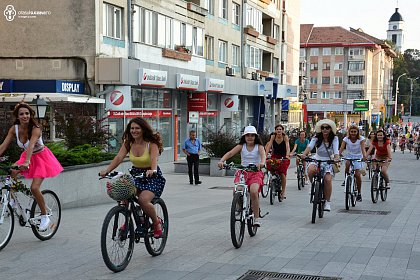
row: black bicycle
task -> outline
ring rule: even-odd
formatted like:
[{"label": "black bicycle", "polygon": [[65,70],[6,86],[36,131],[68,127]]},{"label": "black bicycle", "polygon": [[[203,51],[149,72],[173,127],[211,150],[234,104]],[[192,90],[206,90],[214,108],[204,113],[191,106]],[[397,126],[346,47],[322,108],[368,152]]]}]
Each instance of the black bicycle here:
[{"label": "black bicycle", "polygon": [[[168,213],[166,205],[162,198],[155,198],[151,201],[154,206],[162,227],[162,235],[158,238],[154,237],[153,223],[151,218],[143,211],[138,203],[138,198],[135,194],[124,201],[118,201],[118,205],[110,209],[104,220],[101,233],[101,250],[103,259],[107,267],[114,272],[119,272],[125,269],[129,263],[133,253],[134,243],[144,242],[148,253],[153,256],[158,256],[163,252],[168,238],[169,222]],[[108,174],[103,178],[114,179],[123,173],[113,172]],[[146,177],[145,172],[132,177],[142,179]]]},{"label": "black bicycle", "polygon": [[342,160],[345,160],[350,162],[349,170],[349,174],[345,174],[345,206],[346,210],[349,210],[350,206],[354,207],[356,206],[357,196],[358,194],[356,180],[355,175],[354,162],[362,162],[362,159],[342,158]]},{"label": "black bicycle", "polygon": [[381,160],[371,159],[370,162],[375,163],[376,163],[374,168],[373,171],[373,175],[371,181],[371,198],[373,203],[377,203],[380,192],[382,202],[383,201],[386,201],[387,197],[387,192],[388,190],[385,184],[385,181],[382,175],[382,166],[379,164],[387,162],[385,160]]}]

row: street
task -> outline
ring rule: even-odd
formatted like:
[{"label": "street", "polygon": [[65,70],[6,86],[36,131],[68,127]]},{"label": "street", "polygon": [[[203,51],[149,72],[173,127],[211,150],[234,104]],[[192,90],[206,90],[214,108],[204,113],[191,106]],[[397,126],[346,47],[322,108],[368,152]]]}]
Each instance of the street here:
[{"label": "street", "polygon": [[232,185],[233,177],[210,178],[202,177],[203,185],[197,186],[188,184],[187,174],[165,174],[167,182],[163,197],[167,204],[170,218],[169,238],[163,255],[156,257],[149,256],[143,244],[135,244],[135,250],[130,263],[124,271],[116,274],[107,269],[102,259],[100,248],[100,233],[103,220],[107,212],[115,203],[110,199],[109,204],[63,210],[60,228],[55,237],[48,241],[42,242],[36,239],[29,228],[22,228],[16,222],[14,234],[8,246],[0,252],[1,279],[154,279],[207,279],[237,279],[250,269],[266,271],[341,277],[345,279],[420,279],[420,195],[419,162],[413,154],[396,151],[390,169],[392,184],[386,203],[379,200],[375,205],[370,199],[370,181],[367,176],[363,177],[363,201],[350,210],[391,211],[388,215],[349,212],[344,212],[343,171],[336,176],[333,185],[332,211],[311,225],[311,207],[308,193],[309,185],[299,192],[294,172],[294,159],[289,170],[287,185],[286,200],[271,206],[268,198],[260,198],[262,212],[271,212],[262,221],[262,225],[255,237],[250,238],[246,231],[242,247],[236,250],[230,241],[229,220],[232,191],[224,187]]}]

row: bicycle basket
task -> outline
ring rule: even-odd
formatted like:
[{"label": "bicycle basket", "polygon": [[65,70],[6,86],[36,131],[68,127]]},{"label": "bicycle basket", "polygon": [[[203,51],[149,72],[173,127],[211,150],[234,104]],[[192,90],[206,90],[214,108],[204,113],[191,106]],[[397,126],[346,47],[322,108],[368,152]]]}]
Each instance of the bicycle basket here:
[{"label": "bicycle basket", "polygon": [[134,179],[131,175],[125,174],[120,177],[119,177],[113,182],[107,182],[107,193],[109,197],[117,201],[127,200],[128,199],[135,195],[137,188],[136,188]]}]

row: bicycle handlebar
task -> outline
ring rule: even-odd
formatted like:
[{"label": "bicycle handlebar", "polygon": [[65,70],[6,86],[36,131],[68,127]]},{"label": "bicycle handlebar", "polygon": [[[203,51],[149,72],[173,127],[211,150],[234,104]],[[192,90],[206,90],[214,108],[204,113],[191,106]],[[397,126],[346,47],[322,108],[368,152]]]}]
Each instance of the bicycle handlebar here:
[{"label": "bicycle handlebar", "polygon": [[307,162],[314,162],[321,163],[325,162],[329,164],[339,163],[341,161],[329,160],[321,160],[315,159],[308,157],[304,158],[300,158],[303,160]]},{"label": "bicycle handlebar", "polygon": [[350,158],[342,157],[341,160],[344,161],[344,160],[351,161],[364,162],[367,161],[362,159],[358,159]]},{"label": "bicycle handlebar", "polygon": [[[103,177],[102,178],[99,172],[98,175],[99,176],[100,176],[99,180],[104,179],[115,179],[125,174],[122,172],[117,171],[113,171],[113,172],[108,173]],[[146,172],[142,172],[137,175],[132,175],[131,173],[131,169],[129,170],[130,175],[134,178],[137,178],[142,179],[147,177],[146,174]]]},{"label": "bicycle handlebar", "polygon": [[251,164],[247,166],[240,165],[236,165],[232,162],[228,164],[224,163],[222,169],[227,169],[225,170],[234,169],[249,171],[258,171],[258,167],[254,164]]}]

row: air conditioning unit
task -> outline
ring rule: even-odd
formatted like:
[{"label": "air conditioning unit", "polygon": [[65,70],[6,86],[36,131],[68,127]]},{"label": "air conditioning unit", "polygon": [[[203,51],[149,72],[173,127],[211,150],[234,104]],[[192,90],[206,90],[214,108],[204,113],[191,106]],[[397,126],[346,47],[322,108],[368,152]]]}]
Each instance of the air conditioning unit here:
[{"label": "air conditioning unit", "polygon": [[236,72],[235,73],[235,68],[231,67],[226,67],[226,75],[229,76],[235,76]]}]

